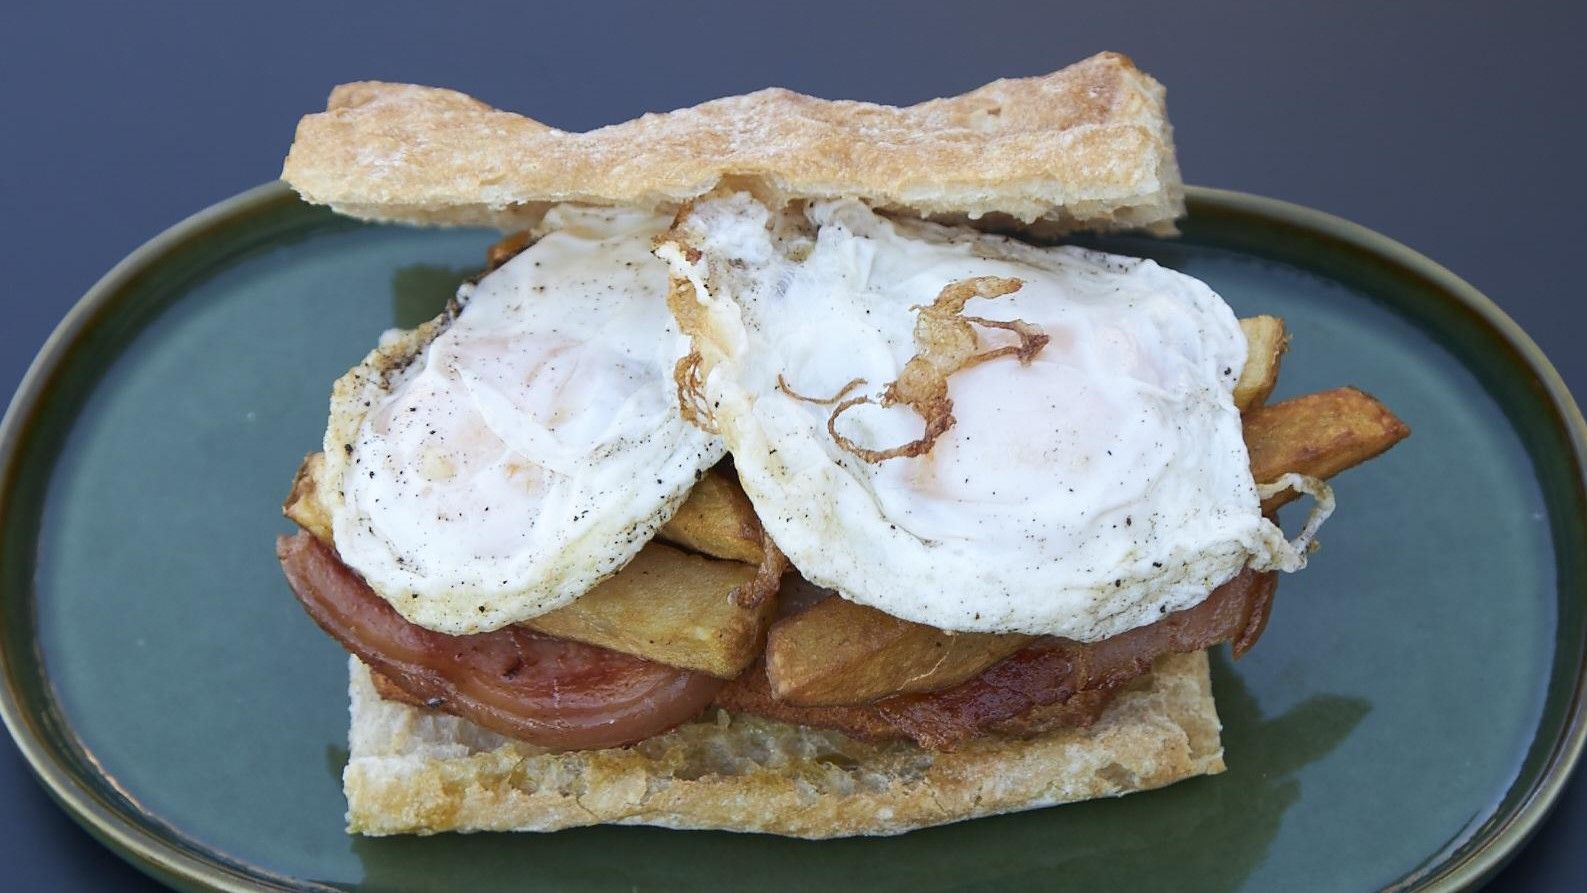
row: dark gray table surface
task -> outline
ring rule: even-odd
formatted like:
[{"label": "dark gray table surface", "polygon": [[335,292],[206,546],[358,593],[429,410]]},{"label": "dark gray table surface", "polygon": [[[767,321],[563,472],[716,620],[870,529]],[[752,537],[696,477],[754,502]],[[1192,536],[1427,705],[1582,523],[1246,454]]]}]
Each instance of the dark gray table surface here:
[{"label": "dark gray table surface", "polygon": [[[1043,73],[1102,49],[1122,50],[1166,84],[1186,180],[1292,200],[1338,214],[1402,240],[1446,265],[1491,296],[1540,342],[1578,395],[1587,395],[1580,243],[1584,190],[1579,159],[1587,132],[1582,5],[1558,3],[1318,3],[1310,11],[1257,2],[1008,5],[987,0],[953,5],[805,2],[788,4],[584,3],[579,12],[536,10],[533,4],[151,3],[45,3],[0,13],[0,255],[7,284],[0,324],[0,394],[10,393],[54,324],[101,273],[167,224],[277,174],[297,116],[320,108],[331,84],[383,78],[450,86],[567,129],[582,129],[774,84],[823,96],[905,103],[961,91],[997,77]],[[146,890],[156,886],[93,842],[54,807],[9,743],[0,746],[0,887],[16,890]],[[1587,889],[1587,781],[1578,775],[1554,815],[1491,888],[1528,891]]]}]

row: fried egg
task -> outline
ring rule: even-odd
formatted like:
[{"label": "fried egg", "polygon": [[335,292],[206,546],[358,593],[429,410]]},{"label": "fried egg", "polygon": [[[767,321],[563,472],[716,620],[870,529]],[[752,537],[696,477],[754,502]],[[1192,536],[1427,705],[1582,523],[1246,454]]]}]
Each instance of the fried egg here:
[{"label": "fried egg", "polygon": [[410,621],[449,635],[473,633],[528,619],[566,604],[627,563],[671,515],[700,475],[725,454],[720,441],[682,419],[671,374],[686,345],[666,307],[667,269],[650,253],[651,243],[671,219],[638,211],[561,206],[547,213],[539,240],[477,283],[460,289],[456,312],[411,332],[397,333],[337,385],[325,445],[334,538],[341,557]]},{"label": "fried egg", "polygon": [[1195,604],[1247,565],[1295,569],[1304,557],[1261,512],[1232,392],[1245,358],[1246,342],[1231,308],[1205,284],[1152,262],[1071,247],[1043,248],[971,230],[884,218],[856,200],[827,201],[778,217],[743,194],[700,202],[658,248],[676,278],[671,305],[698,353],[693,398],[724,437],[746,491],[774,540],[807,580],[895,616],[949,630],[1048,634],[1094,642]]}]

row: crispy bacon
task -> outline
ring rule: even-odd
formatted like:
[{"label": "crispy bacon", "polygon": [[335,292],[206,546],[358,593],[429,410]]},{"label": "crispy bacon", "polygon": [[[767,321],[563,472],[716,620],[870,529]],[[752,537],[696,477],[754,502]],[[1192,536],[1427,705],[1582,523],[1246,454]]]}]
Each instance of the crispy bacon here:
[{"label": "crispy bacon", "polygon": [[929,749],[950,750],[984,730],[1029,734],[1065,725],[1089,725],[1123,686],[1148,671],[1158,655],[1200,650],[1224,641],[1233,641],[1236,657],[1253,645],[1265,625],[1276,583],[1275,575],[1246,570],[1190,609],[1170,614],[1156,622],[1091,644],[1052,638],[1040,640],[964,683],[936,692],[895,696],[864,705],[809,708],[774,700],[762,666],[754,667],[718,694],[718,706],[805,725],[833,728],[866,739],[907,738]]},{"label": "crispy bacon", "polygon": [[414,701],[439,708],[493,730],[536,745],[558,749],[592,749],[624,745],[648,738],[700,714],[724,683],[720,679],[611,651],[514,627],[477,635],[449,636],[423,629],[401,617],[328,547],[307,533],[277,539],[277,553],[289,582],[310,616],[330,635]]}]

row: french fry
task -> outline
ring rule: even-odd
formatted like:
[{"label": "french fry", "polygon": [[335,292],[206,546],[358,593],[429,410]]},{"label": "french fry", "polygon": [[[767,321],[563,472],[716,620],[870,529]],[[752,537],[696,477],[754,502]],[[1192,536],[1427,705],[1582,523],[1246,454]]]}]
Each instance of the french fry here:
[{"label": "french fry", "polygon": [[1282,355],[1288,348],[1288,339],[1283,321],[1278,317],[1263,315],[1240,319],[1240,324],[1248,343],[1247,358],[1234,390],[1234,400],[1240,412],[1245,412],[1263,403],[1276,385]]},{"label": "french fry", "polygon": [[775,698],[805,707],[863,703],[893,694],[930,691],[950,686],[970,678],[1029,643],[1031,636],[976,633],[951,633],[890,616],[881,611],[832,595],[805,611],[777,622],[767,635],[767,675]]},{"label": "french fry", "polygon": [[[1289,471],[1325,479],[1382,453],[1410,434],[1409,428],[1375,398],[1350,386],[1310,394],[1254,409],[1244,415],[1244,431],[1253,477],[1259,483],[1270,483]],[[1292,491],[1278,494],[1263,503],[1263,511],[1269,513],[1297,496]]]},{"label": "french fry", "polygon": [[492,271],[503,265],[532,244],[533,240],[531,233],[526,230],[508,234],[489,247],[487,251],[488,269]]},{"label": "french fry", "polygon": [[318,483],[324,462],[324,455],[318,452],[307,455],[294,477],[290,493],[282,508],[283,515],[322,542],[328,544],[333,543],[332,526],[330,516],[319,498]]},{"label": "french fry", "polygon": [[718,468],[710,471],[697,482],[684,503],[657,535],[664,540],[691,550],[718,558],[736,560],[758,566],[763,558],[762,528],[751,504],[732,472]]},{"label": "french fry", "polygon": [[741,562],[713,559],[690,554],[655,541],[645,546],[627,566],[570,604],[525,622],[526,626],[538,631],[725,678],[737,676],[757,655],[762,634],[775,610],[775,599],[767,599],[755,607],[740,607],[729,598],[731,591],[754,580],[756,568]]}]

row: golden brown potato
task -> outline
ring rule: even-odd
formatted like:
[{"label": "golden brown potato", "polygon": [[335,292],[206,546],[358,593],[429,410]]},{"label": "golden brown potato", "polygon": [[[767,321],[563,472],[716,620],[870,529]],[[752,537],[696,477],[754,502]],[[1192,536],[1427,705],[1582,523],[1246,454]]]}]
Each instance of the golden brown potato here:
[{"label": "golden brown potato", "polygon": [[697,482],[684,503],[657,535],[663,540],[706,555],[758,565],[763,560],[762,528],[749,500],[731,471],[718,467],[710,471]]},{"label": "golden brown potato", "polygon": [[301,528],[326,544],[333,543],[331,518],[318,497],[318,481],[324,462],[324,454],[316,452],[306,456],[294,478],[290,493],[282,508],[283,514]]},{"label": "golden brown potato", "polygon": [[532,243],[533,239],[529,231],[519,231],[505,236],[489,247],[487,251],[488,268],[493,271],[507,262],[524,250]]},{"label": "golden brown potato", "polygon": [[[1259,483],[1268,483],[1291,471],[1325,479],[1382,453],[1410,434],[1409,428],[1375,398],[1355,388],[1343,387],[1297,397],[1275,404],[1256,408],[1244,415],[1244,431],[1253,477]],[[1264,502],[1263,511],[1271,512],[1297,495],[1286,491]]]},{"label": "golden brown potato", "polygon": [[1277,317],[1265,315],[1240,319],[1240,324],[1248,343],[1248,355],[1234,390],[1234,399],[1237,407],[1244,412],[1262,404],[1274,388],[1278,376],[1281,357],[1287,349],[1288,339],[1283,321]]},{"label": "golden brown potato", "polygon": [[951,633],[890,616],[883,612],[832,595],[805,611],[777,622],[768,634],[766,654],[768,679],[776,699],[803,706],[856,704],[899,693],[929,691],[951,686],[974,676],[1031,641],[1032,636],[977,633]]},{"label": "golden brown potato", "polygon": [[726,678],[737,676],[758,654],[761,637],[775,609],[775,599],[767,599],[754,607],[740,607],[730,597],[734,589],[751,583],[756,575],[756,566],[690,554],[652,541],[624,568],[569,605],[525,622],[526,626],[539,631]]}]

